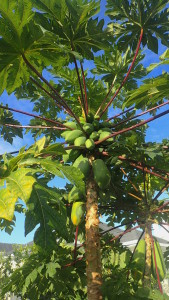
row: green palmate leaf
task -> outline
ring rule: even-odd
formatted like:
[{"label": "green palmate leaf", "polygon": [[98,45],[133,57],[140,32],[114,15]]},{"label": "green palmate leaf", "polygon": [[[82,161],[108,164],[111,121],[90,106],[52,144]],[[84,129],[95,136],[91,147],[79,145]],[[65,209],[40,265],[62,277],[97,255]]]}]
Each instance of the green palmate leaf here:
[{"label": "green palmate leaf", "polygon": [[[107,13],[113,22],[109,24],[109,31],[114,33],[118,40],[118,44],[123,50],[129,45],[135,49],[137,42],[136,37],[139,37],[140,31],[142,27],[144,33],[142,42],[143,46],[147,45],[149,49],[158,54],[158,43],[157,38],[162,40],[160,41],[165,45],[169,45],[169,41],[168,32],[169,25],[168,20],[169,12],[167,8],[165,8],[168,1],[164,0],[147,1],[143,0],[138,1],[132,0],[133,1],[125,0],[116,1],[107,0]],[[156,24],[156,26],[153,25]]]},{"label": "green palmate leaf", "polygon": [[32,176],[28,175],[26,175],[30,172],[29,169],[27,169],[21,168],[23,169],[19,169],[16,171],[11,173],[6,179],[6,184],[7,188],[11,191],[14,197],[22,199],[26,203],[29,199],[31,195],[33,186],[36,181]]},{"label": "green palmate leaf", "polygon": [[82,172],[78,169],[72,166],[63,166],[62,165],[61,170],[65,176],[70,182],[78,187],[83,194],[85,194],[85,189],[84,176]]},{"label": "green palmate leaf", "polygon": [[0,108],[0,132],[1,138],[2,136],[4,140],[12,144],[13,140],[13,139],[15,136],[19,136],[21,138],[23,137],[22,130],[22,128],[9,127],[4,124],[19,125],[20,125],[20,123],[14,119],[12,113],[7,110],[2,110],[4,109]]},{"label": "green palmate leaf", "polygon": [[11,192],[8,188],[6,189],[0,189],[0,217],[1,219],[5,219],[9,221],[12,221],[14,213],[15,208],[15,204],[18,199],[17,195],[13,194],[12,190]]},{"label": "green palmate leaf", "polygon": [[92,17],[96,15],[99,11],[100,7],[100,1],[96,1],[76,0],[72,1],[68,0],[60,1],[52,1],[44,0],[46,1],[39,0],[41,1],[34,1],[37,8],[45,13],[44,15],[37,13],[37,18],[42,27],[49,31],[57,33],[59,39],[64,46],[68,46],[70,49],[75,50],[83,56],[81,57],[93,58],[93,54],[91,50],[92,48],[95,52],[100,49],[105,49],[107,44],[105,32],[104,34],[103,29],[104,24],[103,20],[99,24],[97,19],[93,21]]},{"label": "green palmate leaf", "polygon": [[148,72],[150,72],[155,68],[161,65],[165,65],[169,64],[169,49],[168,49],[158,58],[160,58],[160,62],[151,64],[147,69]]},{"label": "green palmate leaf", "polygon": [[[34,239],[35,243],[44,247],[50,247],[51,245],[55,245],[56,241],[55,240],[55,236],[54,232],[63,238],[67,238],[66,219],[67,217],[65,211],[65,207],[60,201],[59,203],[58,195],[59,194],[54,191],[39,184],[35,184],[34,188],[28,203],[27,202],[28,210],[26,214],[25,227],[25,235],[32,231],[39,223],[40,225],[35,234]],[[54,209],[49,205],[53,199],[58,200],[58,204],[59,204],[58,209]]]},{"label": "green palmate leaf", "polygon": [[135,102],[136,107],[139,108],[146,106],[148,107],[153,104],[158,103],[164,99],[169,97],[168,84],[169,79],[169,75],[167,73],[162,75],[161,75],[153,79],[148,79],[144,80],[144,84],[140,86],[137,90],[132,91],[127,99],[127,101],[125,101],[124,106],[128,107],[134,104]]}]

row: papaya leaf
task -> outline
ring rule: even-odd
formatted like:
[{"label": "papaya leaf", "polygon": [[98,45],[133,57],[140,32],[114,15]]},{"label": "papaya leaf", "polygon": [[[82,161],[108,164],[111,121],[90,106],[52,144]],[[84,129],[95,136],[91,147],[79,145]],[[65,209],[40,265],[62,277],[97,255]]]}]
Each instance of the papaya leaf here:
[{"label": "papaya leaf", "polygon": [[6,179],[6,185],[10,192],[12,192],[13,196],[17,198],[17,199],[19,198],[25,202],[26,203],[29,199],[31,195],[33,186],[36,181],[32,176],[26,175],[30,172],[29,169],[27,169],[21,168],[23,169],[19,169],[16,171],[11,173]]},{"label": "papaya leaf", "polygon": [[18,199],[17,195],[14,195],[12,191],[11,192],[8,188],[4,189],[6,188],[2,189],[0,189],[0,217],[1,219],[5,219],[9,221],[12,221],[14,215],[15,205],[15,204]]}]

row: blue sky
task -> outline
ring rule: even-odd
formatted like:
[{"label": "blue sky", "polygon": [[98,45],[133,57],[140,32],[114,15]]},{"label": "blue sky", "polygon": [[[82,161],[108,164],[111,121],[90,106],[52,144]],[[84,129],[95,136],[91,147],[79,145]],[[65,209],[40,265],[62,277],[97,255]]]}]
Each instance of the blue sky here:
[{"label": "blue sky", "polygon": [[[11,235],[9,235],[3,232],[0,232],[0,242],[9,243],[26,243],[33,240],[33,233],[30,233],[25,239],[24,234],[24,215],[16,213],[16,225],[14,230]],[[169,126],[167,126],[169,123],[169,114],[163,117],[150,123],[148,128],[146,137],[147,141],[155,141],[159,142],[165,138],[169,138]],[[23,140],[19,138],[15,138],[13,144],[11,145],[8,143],[4,142],[2,138],[0,138],[0,154],[6,152],[14,151],[19,149],[25,145],[29,146],[34,142],[30,134],[24,136]],[[8,96],[5,92],[0,98],[0,102],[4,104],[8,104],[8,106],[25,111],[32,111],[33,104],[28,101],[19,101],[12,95]],[[146,67],[150,64],[159,61],[158,57],[164,52],[166,48],[162,45],[160,45],[159,50],[159,56],[146,49],[144,51],[146,55],[144,61],[144,66]],[[149,74],[149,76],[156,76],[160,74],[164,71],[169,71],[169,64],[158,68]],[[18,114],[14,114],[19,120],[23,125],[29,124],[30,117],[24,115]],[[60,179],[50,184],[56,184],[57,186],[64,187],[64,181]],[[104,12],[103,6],[105,1],[103,0],[101,3],[101,16]],[[166,110],[166,107],[159,110],[161,111]],[[114,113],[116,115],[116,109]],[[147,115],[144,117],[147,118]]]}]

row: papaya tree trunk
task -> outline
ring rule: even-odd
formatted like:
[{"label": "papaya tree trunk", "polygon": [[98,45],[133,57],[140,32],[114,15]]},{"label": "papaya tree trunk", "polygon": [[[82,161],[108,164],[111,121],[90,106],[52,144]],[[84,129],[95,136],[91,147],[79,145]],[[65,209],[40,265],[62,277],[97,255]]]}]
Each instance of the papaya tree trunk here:
[{"label": "papaya tree trunk", "polygon": [[99,300],[103,299],[101,294],[102,278],[101,263],[100,244],[99,227],[98,204],[98,196],[97,187],[92,175],[91,175],[86,184],[87,199],[86,200],[86,263],[87,285],[87,292],[88,300]]},{"label": "papaya tree trunk", "polygon": [[146,249],[146,253],[145,270],[143,282],[143,285],[146,287],[150,288],[151,286],[151,223],[146,223],[145,230],[145,237]]}]

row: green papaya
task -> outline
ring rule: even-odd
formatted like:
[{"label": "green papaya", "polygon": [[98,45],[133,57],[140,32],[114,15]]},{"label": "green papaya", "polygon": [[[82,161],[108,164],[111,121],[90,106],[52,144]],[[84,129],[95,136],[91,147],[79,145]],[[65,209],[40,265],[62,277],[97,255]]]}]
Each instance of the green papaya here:
[{"label": "green papaya", "polygon": [[65,139],[65,138],[68,134],[72,132],[71,130],[67,130],[63,132],[62,131],[61,135],[64,139]]},{"label": "green papaya", "polygon": [[99,115],[95,115],[94,118],[94,120],[99,120],[100,118],[100,116]]},{"label": "green papaya", "polygon": [[76,138],[74,142],[74,145],[77,146],[84,146],[85,145],[86,137],[82,136],[77,138]]},{"label": "green papaya", "polygon": [[112,133],[112,130],[110,128],[104,127],[106,128],[102,128],[97,132],[100,134],[103,132],[107,132]]},{"label": "green papaya", "polygon": [[97,184],[100,188],[100,189],[104,189],[108,187],[110,183],[111,177],[110,173],[108,169],[103,160],[99,159],[95,159],[97,160],[93,161],[92,168],[93,168],[94,178]]},{"label": "green papaya", "polygon": [[136,265],[136,269],[134,270],[132,270],[132,275],[134,279],[139,280],[143,277],[145,266],[145,262],[146,248],[146,244],[144,239],[143,239],[141,240],[140,240],[137,246],[133,256],[133,260],[132,260]]},{"label": "green papaya", "polygon": [[[163,281],[165,277],[166,273],[166,269],[163,255],[160,245],[156,239],[154,239],[154,247],[156,260],[158,273],[159,275],[160,281]],[[155,262],[154,253],[152,249],[152,274],[155,279],[157,279],[156,269]]]},{"label": "green papaya", "polygon": [[76,138],[78,138],[78,137],[83,135],[83,132],[80,130],[72,130],[74,131],[70,131],[66,134],[68,135],[65,135],[65,141],[68,143],[73,143]]},{"label": "green papaya", "polygon": [[79,168],[82,173],[84,174],[85,178],[88,177],[88,176],[90,172],[90,165],[88,159],[89,158],[86,158],[81,155],[75,160],[75,161],[73,165],[74,167]]},{"label": "green papaya", "polygon": [[79,117],[79,119],[80,123],[85,124],[86,122],[85,118],[83,117]]},{"label": "green papaya", "polygon": [[[101,140],[109,136],[110,136],[111,133],[109,132],[104,131],[100,133],[99,140]],[[104,142],[112,142],[115,140],[113,139],[115,138],[111,137]]]},{"label": "green papaya", "polygon": [[93,125],[89,123],[85,123],[83,126],[83,130],[89,135],[90,134],[94,131],[94,126]]},{"label": "green papaya", "polygon": [[76,201],[80,199],[83,199],[83,194],[75,185],[71,190],[68,195],[68,201],[69,203],[72,202]]},{"label": "green papaya", "polygon": [[87,139],[85,143],[86,148],[90,150],[94,149],[95,148],[95,144],[93,139]]},{"label": "green papaya", "polygon": [[90,136],[89,138],[95,141],[99,139],[99,135],[100,136],[98,132],[94,131],[93,131]]},{"label": "green papaya", "polygon": [[90,112],[89,114],[88,112],[87,118],[87,122],[92,123],[94,119],[94,115]]},{"label": "green papaya", "polygon": [[98,120],[94,120],[92,123],[94,127],[95,130],[98,130],[100,128],[100,124]]},{"label": "green papaya", "polygon": [[63,125],[67,126],[73,129],[77,129],[77,124],[74,122],[71,121],[63,123]]},{"label": "green papaya", "polygon": [[72,222],[75,226],[78,226],[82,220],[84,215],[84,203],[82,202],[74,202],[72,206],[71,214],[71,218]]}]

